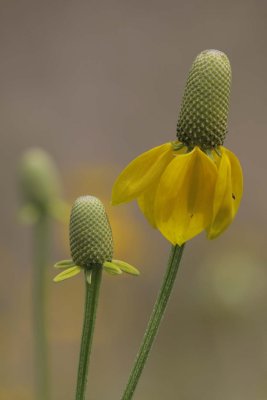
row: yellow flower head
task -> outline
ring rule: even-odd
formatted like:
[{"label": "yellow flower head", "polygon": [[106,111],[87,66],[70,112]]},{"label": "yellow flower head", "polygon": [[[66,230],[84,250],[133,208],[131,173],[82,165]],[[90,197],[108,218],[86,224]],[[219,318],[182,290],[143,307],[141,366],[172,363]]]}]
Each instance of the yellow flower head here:
[{"label": "yellow flower head", "polygon": [[229,61],[225,54],[216,50],[206,50],[199,54],[195,60],[189,73],[177,126],[177,141],[167,143],[149,150],[132,161],[121,173],[114,184],[112,196],[112,203],[117,204],[137,199],[140,208],[150,223],[156,228],[173,244],[181,245],[198,234],[205,229],[209,239],[213,239],[222,233],[234,219],[242,197],[243,185],[242,169],[236,156],[230,151],[222,146],[226,135],[231,78],[231,69]]}]

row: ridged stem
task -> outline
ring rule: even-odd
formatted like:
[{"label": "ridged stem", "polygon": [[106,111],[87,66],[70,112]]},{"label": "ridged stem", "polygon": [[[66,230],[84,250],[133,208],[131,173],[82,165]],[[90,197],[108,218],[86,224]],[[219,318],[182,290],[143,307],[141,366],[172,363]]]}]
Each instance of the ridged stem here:
[{"label": "ridged stem", "polygon": [[34,353],[35,361],[35,369],[36,398],[39,400],[50,400],[50,384],[48,362],[46,311],[46,270],[48,266],[48,259],[50,240],[50,224],[49,217],[43,212],[36,223],[34,233],[34,246],[33,297],[33,323],[34,343],[35,349]]},{"label": "ridged stem", "polygon": [[88,373],[88,369],[91,352],[94,331],[98,301],[99,296],[102,273],[102,267],[96,265],[92,270],[91,280],[91,284],[88,283],[85,274],[85,302],[84,315],[83,328],[81,342],[79,363],[78,372],[76,391],[76,400],[84,400],[86,391]]},{"label": "ridged stem", "polygon": [[135,363],[128,381],[122,400],[128,400],[132,399],[133,395],[146,362],[159,328],[160,323],[163,317],[175,280],[180,263],[184,247],[184,245],[180,246],[177,245],[172,247],[165,276],[150,318],[141,346],[136,358]]}]

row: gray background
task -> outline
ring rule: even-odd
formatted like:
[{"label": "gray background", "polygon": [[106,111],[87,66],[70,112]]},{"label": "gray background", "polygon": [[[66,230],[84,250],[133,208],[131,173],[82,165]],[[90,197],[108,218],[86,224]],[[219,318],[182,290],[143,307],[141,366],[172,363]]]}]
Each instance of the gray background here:
[{"label": "gray background", "polygon": [[[233,71],[229,132],[225,145],[239,156],[244,170],[245,190],[240,210],[232,226],[219,239],[209,242],[203,234],[188,243],[180,272],[165,319],[136,393],[136,399],[145,400],[177,399],[182,400],[265,400],[267,396],[267,348],[266,197],[266,81],[267,61],[266,38],[266,3],[262,1],[147,1],[30,1],[0,0],[0,117],[1,144],[0,171],[2,191],[1,202],[0,359],[0,399],[34,400],[33,380],[31,297],[32,273],[31,256],[32,228],[17,224],[18,199],[16,177],[17,163],[23,151],[32,146],[40,146],[49,152],[57,164],[62,178],[64,197],[69,203],[82,194],[93,194],[100,197],[107,206],[113,228],[117,258],[125,259],[139,267],[142,273],[139,278],[104,276],[91,368],[89,399],[119,399],[140,341],[163,274],[170,245],[157,231],[152,231],[134,203],[113,208],[109,205],[111,188],[117,174],[130,160],[145,150],[175,138],[176,121],[188,70],[195,56],[204,49],[212,48],[224,51],[229,56]],[[48,320],[53,398],[59,400],[73,400],[82,320],[83,284],[81,276],[59,285],[53,284],[54,270],[48,266]],[[67,226],[54,224],[52,262],[69,257]]]}]

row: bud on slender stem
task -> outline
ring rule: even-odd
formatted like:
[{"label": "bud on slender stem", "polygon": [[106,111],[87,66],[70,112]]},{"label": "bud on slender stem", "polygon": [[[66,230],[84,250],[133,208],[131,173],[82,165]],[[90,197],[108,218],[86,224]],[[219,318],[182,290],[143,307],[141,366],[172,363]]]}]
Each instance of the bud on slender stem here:
[{"label": "bud on slender stem", "polygon": [[88,370],[92,345],[98,300],[103,269],[111,275],[119,275],[123,272],[136,276],[139,275],[139,271],[125,261],[117,260],[113,260],[113,239],[110,224],[104,207],[101,201],[93,196],[81,196],[74,202],[71,213],[70,222],[70,246],[72,259],[60,261],[55,264],[56,268],[64,270],[53,279],[56,283],[72,277],[83,271],[85,278],[85,302],[83,328],[81,342],[75,400],[84,400],[86,391]]},{"label": "bud on slender stem", "polygon": [[50,383],[48,359],[46,308],[46,269],[49,263],[50,242],[51,230],[51,218],[56,216],[56,210],[59,211],[60,185],[58,173],[54,162],[46,152],[38,148],[32,148],[25,152],[20,161],[18,168],[18,177],[20,193],[20,197],[23,203],[19,214],[21,221],[33,224],[33,237],[34,243],[33,247],[34,255],[33,286],[33,321],[35,370],[36,397],[39,400],[50,400]]}]

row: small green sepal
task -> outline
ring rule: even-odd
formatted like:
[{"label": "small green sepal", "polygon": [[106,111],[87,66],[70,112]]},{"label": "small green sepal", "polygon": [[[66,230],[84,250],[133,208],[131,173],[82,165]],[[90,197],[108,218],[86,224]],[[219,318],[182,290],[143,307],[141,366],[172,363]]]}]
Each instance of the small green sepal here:
[{"label": "small green sepal", "polygon": [[82,268],[77,266],[73,266],[75,267],[71,267],[58,274],[53,280],[55,282],[60,282],[64,280],[68,279],[80,273],[80,272]]},{"label": "small green sepal", "polygon": [[122,270],[120,271],[122,271],[129,274],[136,276],[140,275],[140,274],[139,270],[128,263],[124,261],[118,260],[112,260],[112,264],[116,266]]},{"label": "small green sepal", "polygon": [[105,261],[103,264],[103,269],[104,267],[105,271],[113,275],[117,275],[122,274],[122,270],[117,266],[114,264],[112,263],[114,262]]},{"label": "small green sepal", "polygon": [[74,264],[73,260],[62,260],[58,262],[53,266],[58,269],[67,268],[73,267],[75,266],[75,262]]}]

